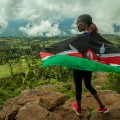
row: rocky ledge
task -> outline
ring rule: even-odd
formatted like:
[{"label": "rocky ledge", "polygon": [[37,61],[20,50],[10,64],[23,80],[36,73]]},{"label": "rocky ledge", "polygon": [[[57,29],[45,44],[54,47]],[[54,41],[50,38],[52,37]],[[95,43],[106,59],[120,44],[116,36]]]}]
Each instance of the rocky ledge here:
[{"label": "rocky ledge", "polygon": [[92,95],[88,94],[83,95],[82,104],[82,110],[83,116],[80,118],[78,117],[72,108],[72,104],[75,103],[75,98],[69,99],[71,100],[66,101],[66,95],[61,93],[50,91],[30,90],[29,91],[25,91],[21,93],[21,95],[11,99],[6,102],[5,105],[1,106],[0,109],[0,120],[81,120],[120,120],[120,95],[115,92],[110,90],[102,91],[98,91],[98,93],[100,96],[100,97],[107,107],[109,108],[110,112],[106,114],[98,113],[96,110],[98,106],[97,102],[95,100]]}]

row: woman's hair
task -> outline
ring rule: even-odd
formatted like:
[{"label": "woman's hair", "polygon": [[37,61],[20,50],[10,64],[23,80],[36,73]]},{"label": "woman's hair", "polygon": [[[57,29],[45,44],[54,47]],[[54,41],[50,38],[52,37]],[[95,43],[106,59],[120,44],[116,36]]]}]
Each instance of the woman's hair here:
[{"label": "woman's hair", "polygon": [[86,26],[87,24],[89,34],[94,34],[98,33],[98,30],[96,26],[92,21],[92,17],[91,16],[87,14],[82,14],[84,15],[80,15],[77,20],[77,23],[84,22],[85,22]]}]

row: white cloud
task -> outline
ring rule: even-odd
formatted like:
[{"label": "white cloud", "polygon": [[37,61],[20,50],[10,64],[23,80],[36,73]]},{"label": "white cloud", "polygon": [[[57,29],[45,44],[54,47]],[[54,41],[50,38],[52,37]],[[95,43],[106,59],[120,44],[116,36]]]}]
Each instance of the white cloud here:
[{"label": "white cloud", "polygon": [[[33,0],[35,1],[29,0],[21,0],[23,1],[17,0],[3,0],[5,1],[1,1],[0,8],[0,12],[3,20],[0,19],[0,23],[2,24],[3,23],[3,27],[4,29],[7,24],[7,20],[10,19],[25,19],[29,20],[32,24],[32,28],[28,25],[27,27],[22,27],[21,25],[20,30],[21,30],[25,32],[29,35],[36,35],[43,34],[45,31],[47,36],[60,34],[60,30],[58,28],[58,21],[65,18],[69,17],[72,18],[76,18],[80,15],[85,13],[89,14],[93,17],[93,21],[98,27],[102,32],[107,33],[112,33],[113,31],[112,24],[118,22],[116,23],[120,25],[119,19],[120,21],[120,0],[75,0]],[[50,22],[46,23],[46,21],[47,20]],[[48,28],[46,27],[50,27],[49,31]],[[42,21],[43,23],[45,25],[42,25]],[[5,21],[4,24],[2,21]]]},{"label": "white cloud", "polygon": [[66,32],[62,32],[62,35],[65,36],[66,36]]},{"label": "white cloud", "polygon": [[48,20],[42,20],[40,24],[39,25],[37,24],[32,24],[34,25],[29,24],[25,27],[21,27],[18,29],[22,31],[27,34],[29,35],[27,36],[37,36],[45,34],[45,35],[49,37],[54,36],[56,36],[60,34],[61,32],[58,27],[58,24],[54,24],[54,25]]},{"label": "white cloud", "polygon": [[73,34],[77,34],[79,32],[75,29],[70,29],[70,32]]},{"label": "white cloud", "polygon": [[0,16],[0,33],[5,30],[5,29],[8,25],[8,23],[4,17],[2,16]]}]

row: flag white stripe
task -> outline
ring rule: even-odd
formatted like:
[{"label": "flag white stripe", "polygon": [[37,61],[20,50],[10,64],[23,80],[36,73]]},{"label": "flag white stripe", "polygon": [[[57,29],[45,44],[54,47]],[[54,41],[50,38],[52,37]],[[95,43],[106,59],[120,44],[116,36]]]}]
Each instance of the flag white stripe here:
[{"label": "flag white stripe", "polygon": [[61,52],[56,55],[64,55],[74,53],[80,53],[72,50],[68,50],[68,51]]},{"label": "flag white stripe", "polygon": [[[119,56],[120,58],[120,53],[110,53],[108,54],[101,54],[100,57],[115,57]],[[99,54],[96,55],[99,56]]]},{"label": "flag white stripe", "polygon": [[41,59],[44,60],[45,60],[49,58],[50,57],[52,56],[47,56]]},{"label": "flag white stripe", "polygon": [[116,64],[109,64],[112,66],[120,66],[120,65]]}]

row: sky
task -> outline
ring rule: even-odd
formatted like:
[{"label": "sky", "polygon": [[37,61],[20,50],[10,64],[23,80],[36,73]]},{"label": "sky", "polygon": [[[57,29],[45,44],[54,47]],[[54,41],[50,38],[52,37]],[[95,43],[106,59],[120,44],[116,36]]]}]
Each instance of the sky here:
[{"label": "sky", "polygon": [[113,33],[113,24],[115,23],[120,26],[120,0],[5,0],[1,0],[0,3],[0,27],[1,31],[5,31],[4,30],[8,25],[8,21],[11,20],[15,20],[22,19],[27,20],[30,22],[25,26],[20,26],[18,29],[23,32],[30,36],[34,36],[43,35],[45,32],[45,35],[49,37],[54,36],[61,34],[65,34],[65,32],[60,30],[59,28],[59,24],[63,19],[68,18],[75,18],[75,20],[71,26],[70,25],[71,30],[70,28],[71,33],[76,34],[77,32],[75,27],[76,25],[75,24],[77,17],[81,15],[82,14],[89,14],[93,17],[93,21],[97,26],[98,28],[101,33]]}]

